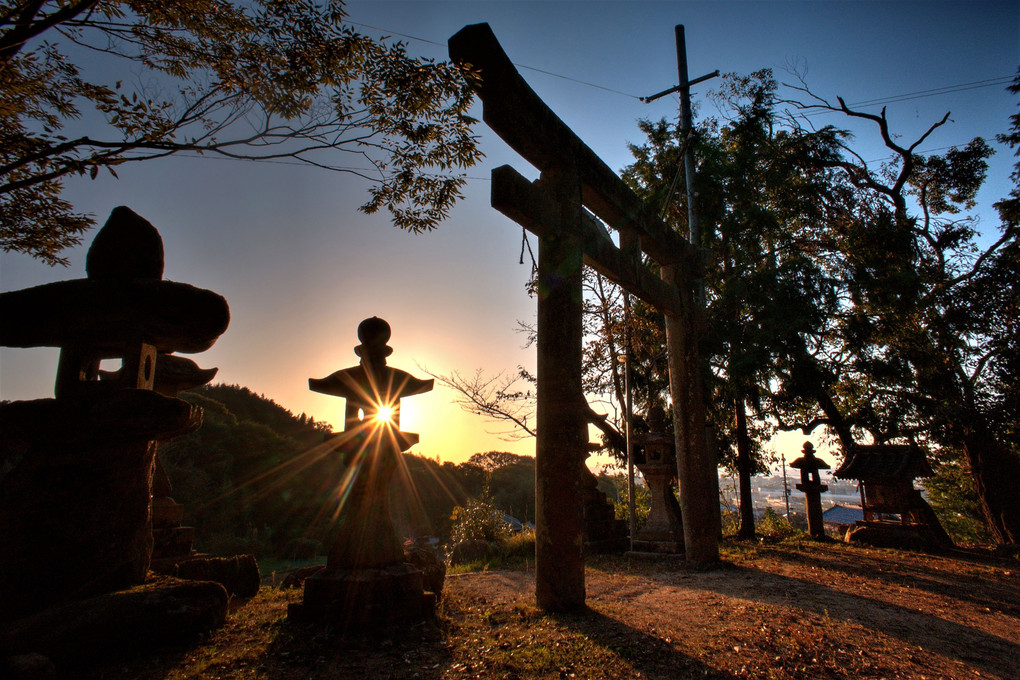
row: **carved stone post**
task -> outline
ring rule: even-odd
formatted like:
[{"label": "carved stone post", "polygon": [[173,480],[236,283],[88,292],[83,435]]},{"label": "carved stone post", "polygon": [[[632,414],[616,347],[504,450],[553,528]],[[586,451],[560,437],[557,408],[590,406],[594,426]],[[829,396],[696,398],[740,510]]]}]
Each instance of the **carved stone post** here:
[{"label": "carved stone post", "polygon": [[814,448],[812,442],[804,442],[802,456],[791,462],[790,467],[801,470],[801,483],[796,485],[797,490],[804,491],[807,514],[809,534],[814,538],[824,538],[825,534],[820,494],[828,490],[828,486],[821,483],[819,471],[823,469],[831,469],[828,464],[814,455]]},{"label": "carved stone post", "polygon": [[[546,611],[566,611],[583,607],[585,599],[583,548],[583,515],[578,465],[586,454],[587,424],[581,408],[582,390],[582,249],[578,238],[564,229],[557,235],[541,238],[539,244],[539,272],[537,362],[536,523],[536,597],[538,605]],[[563,224],[577,224],[580,219],[580,186],[574,174],[561,171],[542,172],[542,184],[548,182],[563,211]]]},{"label": "carved stone post", "polygon": [[400,399],[430,391],[434,380],[418,380],[405,371],[387,366],[386,359],[393,351],[387,344],[392,330],[387,322],[374,316],[359,324],[358,335],[361,344],[354,349],[361,363],[319,379],[309,379],[309,389],[345,399],[345,427],[332,444],[343,456],[347,471],[341,485],[342,506],[340,519],[325,568],[304,581],[303,602],[289,605],[289,616],[299,620],[341,624],[346,627],[397,623],[425,619],[433,614],[438,593],[426,593],[421,570],[405,561],[403,550],[391,518],[389,506],[390,484],[402,454],[418,441],[418,434],[399,431]]}]

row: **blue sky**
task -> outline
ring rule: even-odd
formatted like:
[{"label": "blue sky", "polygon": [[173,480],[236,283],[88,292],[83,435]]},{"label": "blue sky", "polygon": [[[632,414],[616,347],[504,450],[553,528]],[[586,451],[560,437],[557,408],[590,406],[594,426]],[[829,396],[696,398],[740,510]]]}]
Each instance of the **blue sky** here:
[{"label": "blue sky", "polygon": [[[469,172],[467,197],[437,231],[419,236],[400,232],[382,216],[365,217],[355,209],[367,198],[365,183],[357,178],[285,164],[258,164],[183,157],[122,168],[119,181],[109,177],[68,183],[67,197],[103,222],[113,206],[126,204],[160,228],[166,247],[166,277],[211,289],[227,297],[232,309],[231,327],[211,350],[195,358],[201,366],[220,366],[219,381],[243,384],[297,412],[340,423],[342,401],[307,391],[307,380],[355,363],[356,325],[370,315],[385,317],[393,328],[391,364],[420,375],[416,363],[440,373],[509,370],[534,364],[534,355],[514,330],[517,320],[532,320],[536,303],[524,293],[530,267],[518,265],[522,230],[488,206],[489,170],[507,162],[529,178],[537,173],[482,125],[478,128],[486,158]],[[685,24],[690,77],[714,71],[745,73],[771,66],[780,80],[793,80],[783,69],[796,64],[817,93],[856,102],[909,95],[887,106],[894,130],[910,139],[950,110],[952,120],[921,148],[939,149],[1004,132],[1017,104],[1002,85],[1020,65],[1020,11],[1016,2],[770,1],[662,2],[450,1],[392,2],[375,0],[349,3],[350,20],[367,34],[400,37],[412,53],[442,59],[447,38],[466,24],[487,22],[535,91],[614,170],[631,162],[627,144],[642,142],[636,120],[677,116],[675,95],[647,105],[637,99],[677,84],[673,25]],[[450,405],[453,395],[440,388],[404,403],[403,428],[422,434],[415,452],[454,461],[491,448],[531,454],[533,443],[507,444],[486,433],[494,428]],[[51,397],[57,356],[53,349],[0,351],[0,399]],[[84,247],[67,253],[72,266],[53,269],[20,255],[0,255],[0,287],[5,291],[84,275]],[[1013,158],[1002,151],[993,160],[984,206],[1003,196]],[[885,156],[867,128],[857,128],[857,146],[869,161]],[[696,118],[718,115],[703,95],[714,83],[695,89]],[[932,96],[915,94],[974,83],[966,89]],[[827,115],[813,119],[818,124],[847,122]],[[985,227],[995,229],[990,212]]]}]

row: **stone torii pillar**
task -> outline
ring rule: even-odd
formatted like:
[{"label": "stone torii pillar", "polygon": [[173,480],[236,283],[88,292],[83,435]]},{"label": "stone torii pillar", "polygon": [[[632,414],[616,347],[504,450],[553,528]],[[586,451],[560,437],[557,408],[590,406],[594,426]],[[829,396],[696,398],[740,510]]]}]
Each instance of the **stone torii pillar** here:
[{"label": "stone torii pillar", "polygon": [[[584,607],[583,539],[579,465],[586,455],[587,423],[581,379],[582,263],[664,312],[667,318],[667,334],[687,562],[703,565],[718,561],[718,496],[711,480],[716,468],[705,446],[705,416],[697,342],[697,304],[691,280],[702,267],[701,253],[646,206],[615,173],[560,120],[524,81],[486,24],[467,26],[449,39],[450,58],[480,76],[470,82],[483,103],[483,121],[542,174],[539,180],[531,183],[507,165],[492,170],[492,206],[539,237],[538,370],[538,433],[536,445],[536,596],[539,606],[550,612]],[[642,252],[659,265],[662,278],[641,263]],[[606,227],[619,231],[621,248],[611,240]]]},{"label": "stone torii pillar", "polygon": [[[582,296],[583,254],[579,238],[565,230],[556,238],[539,239],[537,333],[537,364],[536,521],[536,599],[545,610],[564,611],[575,608],[585,600],[583,528],[583,502],[578,471],[588,443],[588,425],[583,403],[582,366],[583,357]],[[566,168],[543,172],[541,180],[560,201],[562,223],[580,223],[580,185],[576,173]]]}]

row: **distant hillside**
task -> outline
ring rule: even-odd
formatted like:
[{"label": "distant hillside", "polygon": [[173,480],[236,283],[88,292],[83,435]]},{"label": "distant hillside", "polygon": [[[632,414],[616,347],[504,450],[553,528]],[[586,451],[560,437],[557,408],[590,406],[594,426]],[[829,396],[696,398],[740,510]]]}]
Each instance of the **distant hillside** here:
[{"label": "distant hillside", "polygon": [[202,396],[220,403],[240,421],[246,420],[264,425],[270,428],[280,436],[316,443],[322,440],[322,435],[331,431],[330,425],[307,418],[305,414],[298,416],[264,395],[257,395],[246,387],[237,385],[217,384],[197,388],[188,393]]},{"label": "distant hillside", "polygon": [[[328,543],[339,500],[338,488],[344,472],[341,457],[324,444],[331,433],[329,427],[304,416],[296,416],[279,404],[242,386],[220,384],[183,392],[179,397],[204,408],[203,426],[196,432],[160,444],[159,455],[173,486],[173,497],[185,506],[185,524],[196,527],[196,549],[217,554],[255,553],[287,557],[303,542]],[[394,519],[402,535],[448,535],[451,510],[480,492],[487,475],[475,464],[453,465],[405,453],[404,464],[395,477],[389,500]]]}]

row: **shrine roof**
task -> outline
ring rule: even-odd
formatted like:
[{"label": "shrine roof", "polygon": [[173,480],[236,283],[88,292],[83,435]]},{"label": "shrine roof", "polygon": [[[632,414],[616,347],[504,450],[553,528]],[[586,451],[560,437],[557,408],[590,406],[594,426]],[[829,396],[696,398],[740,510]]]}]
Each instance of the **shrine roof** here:
[{"label": "shrine roof", "polygon": [[931,477],[934,473],[922,449],[911,445],[855,445],[842,464],[832,475],[837,478],[863,480],[878,478],[888,478],[910,480],[920,477]]}]

